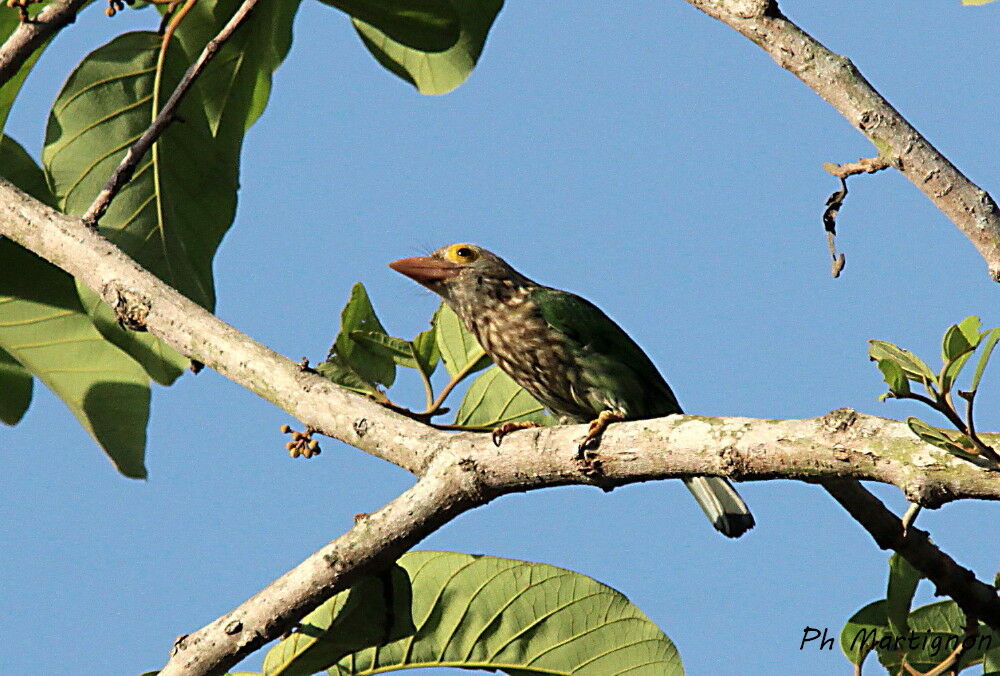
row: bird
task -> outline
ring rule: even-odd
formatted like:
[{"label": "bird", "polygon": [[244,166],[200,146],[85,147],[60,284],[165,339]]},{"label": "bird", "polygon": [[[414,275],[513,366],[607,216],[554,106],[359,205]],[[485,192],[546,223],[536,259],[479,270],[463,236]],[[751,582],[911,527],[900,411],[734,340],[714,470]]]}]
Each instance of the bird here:
[{"label": "bird", "polygon": [[[683,412],[676,397],[650,358],[626,332],[593,303],[573,293],[542,285],[524,276],[493,252],[471,243],[456,243],[437,249],[427,256],[404,258],[389,263],[389,267],[436,293],[450,306],[498,367],[545,406],[562,423],[591,423],[580,451],[599,438],[607,425],[616,421],[655,418]],[[727,537],[737,538],[756,525],[753,516],[734,486],[725,477],[697,476],[682,479],[714,527]],[[495,430],[494,441],[511,431],[531,424],[509,423]]]}]

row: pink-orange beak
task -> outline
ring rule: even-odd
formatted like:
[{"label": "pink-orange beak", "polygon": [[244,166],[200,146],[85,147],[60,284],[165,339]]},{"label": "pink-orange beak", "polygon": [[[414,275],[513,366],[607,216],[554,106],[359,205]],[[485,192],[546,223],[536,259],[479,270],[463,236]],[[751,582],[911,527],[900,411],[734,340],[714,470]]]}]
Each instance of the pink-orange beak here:
[{"label": "pink-orange beak", "polygon": [[389,263],[389,267],[421,284],[425,285],[449,279],[457,275],[463,269],[458,265],[441,259],[429,257],[414,257],[400,259]]}]

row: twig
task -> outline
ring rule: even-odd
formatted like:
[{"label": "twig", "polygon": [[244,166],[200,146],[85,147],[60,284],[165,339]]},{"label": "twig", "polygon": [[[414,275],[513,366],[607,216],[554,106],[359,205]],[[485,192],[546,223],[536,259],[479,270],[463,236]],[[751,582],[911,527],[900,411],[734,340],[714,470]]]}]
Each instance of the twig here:
[{"label": "twig", "polygon": [[[150,148],[175,118],[177,109],[197,78],[221,47],[247,18],[260,0],[245,0],[218,34],[207,43],[198,58],[189,68],[151,124],[135,143],[130,148],[97,197],[80,219],[88,228],[94,228],[120,190],[130,181],[136,168]],[[194,0],[188,0],[171,21],[164,36],[164,41],[169,40],[171,31],[184,16]]]},{"label": "twig", "polygon": [[836,234],[836,217],[848,192],[846,181],[844,177],[840,177],[840,189],[830,195],[826,202],[827,209],[823,213],[822,219],[827,236],[828,249],[832,257],[831,274],[833,278],[838,278],[846,263],[845,253],[837,253],[835,240]]},{"label": "twig", "polygon": [[893,549],[936,585],[936,594],[950,596],[967,616],[980,618],[994,629],[1000,631],[1000,599],[995,588],[977,579],[972,571],[961,566],[931,542],[926,532],[916,528],[904,529],[902,521],[886,508],[884,504],[855,480],[828,480],[822,482],[823,487],[867,530],[881,549]]},{"label": "twig", "polygon": [[909,529],[915,522],[922,509],[921,505],[914,503],[910,503],[910,504],[901,520],[904,538],[905,537]]},{"label": "twig", "polygon": [[887,159],[920,190],[974,244],[985,261],[991,278],[1000,282],[1000,209],[990,195],[967,178],[900,114],[864,77],[849,59],[831,51],[782,14],[775,0],[685,0],[691,5],[726,24],[765,50],[779,66],[791,72],[841,114],[879,149],[879,154]]},{"label": "twig", "polygon": [[54,0],[41,11],[35,18],[23,23],[14,30],[0,48],[0,88],[13,77],[36,49],[65,26],[75,21],[77,13],[81,10],[88,0]]},{"label": "twig", "polygon": [[833,259],[831,273],[834,278],[838,278],[846,263],[845,255],[836,251],[835,239],[836,235],[836,218],[848,193],[846,178],[850,176],[862,173],[874,173],[892,166],[892,161],[880,155],[873,158],[861,158],[857,162],[840,164],[830,163],[825,163],[824,168],[827,172],[839,179],[840,188],[829,196],[826,202],[826,209],[823,214],[822,219],[827,236],[828,248]]}]

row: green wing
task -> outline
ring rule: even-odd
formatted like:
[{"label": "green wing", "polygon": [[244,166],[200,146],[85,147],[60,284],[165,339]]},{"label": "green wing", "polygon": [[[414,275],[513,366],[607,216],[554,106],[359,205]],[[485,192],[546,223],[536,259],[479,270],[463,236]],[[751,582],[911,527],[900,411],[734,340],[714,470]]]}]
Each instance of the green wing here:
[{"label": "green wing", "polygon": [[[546,287],[537,287],[531,295],[546,322],[564,335],[573,347],[589,381],[596,391],[607,398],[616,400],[630,418],[656,417],[682,411],[671,389],[647,355],[619,326],[594,304],[572,293]],[[597,404],[593,406],[598,412],[603,406]]]}]

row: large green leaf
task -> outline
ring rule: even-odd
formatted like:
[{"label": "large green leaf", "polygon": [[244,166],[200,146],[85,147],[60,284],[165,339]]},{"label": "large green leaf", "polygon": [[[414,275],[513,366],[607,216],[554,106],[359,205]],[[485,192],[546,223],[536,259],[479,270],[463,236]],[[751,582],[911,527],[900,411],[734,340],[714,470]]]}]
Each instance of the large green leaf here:
[{"label": "large green leaf", "polygon": [[[23,416],[29,407],[32,395],[33,381],[31,374],[15,359],[5,351],[0,348],[0,422],[9,425],[15,425]],[[3,322],[3,312],[0,308],[0,322]]]},{"label": "large green leaf", "polygon": [[[103,339],[83,310],[70,276],[10,240],[0,239],[0,347],[62,399],[83,426],[98,442],[121,472],[127,476],[140,478],[146,475],[144,464],[145,430],[148,417],[150,392],[146,374],[134,360]],[[26,153],[8,137],[0,144],[0,171],[10,180],[43,201],[51,200],[51,195],[44,194],[44,182],[40,182],[41,172]]]},{"label": "large green leaf", "polygon": [[[189,96],[179,110],[184,123],[171,125],[139,165],[131,182],[124,187],[99,223],[103,234],[163,280],[209,309],[215,305],[210,261],[218,242],[231,221],[235,207],[236,169],[219,162],[220,156],[232,154],[217,152],[199,96]],[[50,181],[65,213],[81,215],[95,198],[129,146],[149,126],[157,110],[184,73],[188,59],[174,40],[167,47],[162,69],[157,70],[162,37],[149,31],[123,34],[88,55],[72,73],[53,106],[49,120],[43,158]]]},{"label": "large green leaf", "polygon": [[581,574],[543,564],[457,553],[418,551],[405,554],[391,573],[359,583],[351,591],[338,594],[301,621],[299,631],[273,648],[265,660],[264,671],[271,676],[303,675],[328,667],[330,676],[373,674],[418,667],[445,666],[502,671],[513,675],[542,674],[672,676],[684,673],[676,649],[662,631],[620,593]]},{"label": "large green leaf", "polygon": [[[208,66],[178,111],[181,122],[171,125],[140,164],[132,181],[121,191],[100,223],[102,233],[160,278],[210,310],[215,302],[212,268],[214,254],[235,213],[240,151],[244,132],[263,110],[269,94],[271,75],[286,55],[291,39],[291,25],[299,0],[277,0],[261,4]],[[132,142],[145,130],[188,66],[239,5],[235,0],[202,0],[195,4],[161,57],[162,38],[152,32],[126,33],[87,56],[72,74],[52,109],[43,157],[62,209],[74,215],[85,211]],[[80,287],[81,298],[101,332],[141,362],[153,378],[166,385],[184,370],[187,360],[151,335],[121,330],[111,310],[93,292]]]},{"label": "large green leaf", "polygon": [[457,10],[450,0],[322,0],[327,4],[331,5],[384,33],[393,40],[412,49],[427,52],[442,52],[454,46],[459,40],[461,33],[461,21]]},{"label": "large green leaf", "polygon": [[351,18],[362,41],[380,64],[404,80],[412,84],[423,94],[431,95],[447,93],[462,84],[473,70],[481,53],[492,24],[503,5],[502,0],[448,0],[457,12],[460,28],[459,38],[451,47],[442,51],[427,51],[415,48],[398,41],[377,26],[366,22],[360,18]]},{"label": "large green leaf", "polygon": [[491,360],[485,353],[473,334],[469,332],[453,310],[443,302],[436,311],[432,321],[435,332],[436,344],[449,375],[454,376],[467,369],[467,374],[476,372],[490,365]]},{"label": "large green leaf", "polygon": [[530,421],[542,424],[551,424],[551,418],[544,413],[544,407],[533,397],[498,367],[493,366],[478,377],[471,383],[456,414],[455,424],[490,429],[506,422]]},{"label": "large green leaf", "polygon": [[[235,209],[235,177],[232,169],[213,166],[212,141],[204,114],[196,98],[187,100],[179,113],[186,123],[172,125],[138,166],[133,180],[122,189],[100,222],[101,233],[167,283],[206,307],[214,305],[211,275],[211,256]],[[72,216],[85,212],[130,145],[141,135],[154,117],[155,109],[178,81],[186,65],[182,50],[171,42],[161,72],[156,71],[162,38],[151,32],[126,33],[85,57],[68,79],[56,101],[49,118],[43,160],[61,209]],[[113,313],[92,291],[80,286],[80,297],[103,335],[137,359],[158,382],[169,383],[182,373],[187,360],[151,335],[121,330]]]}]

